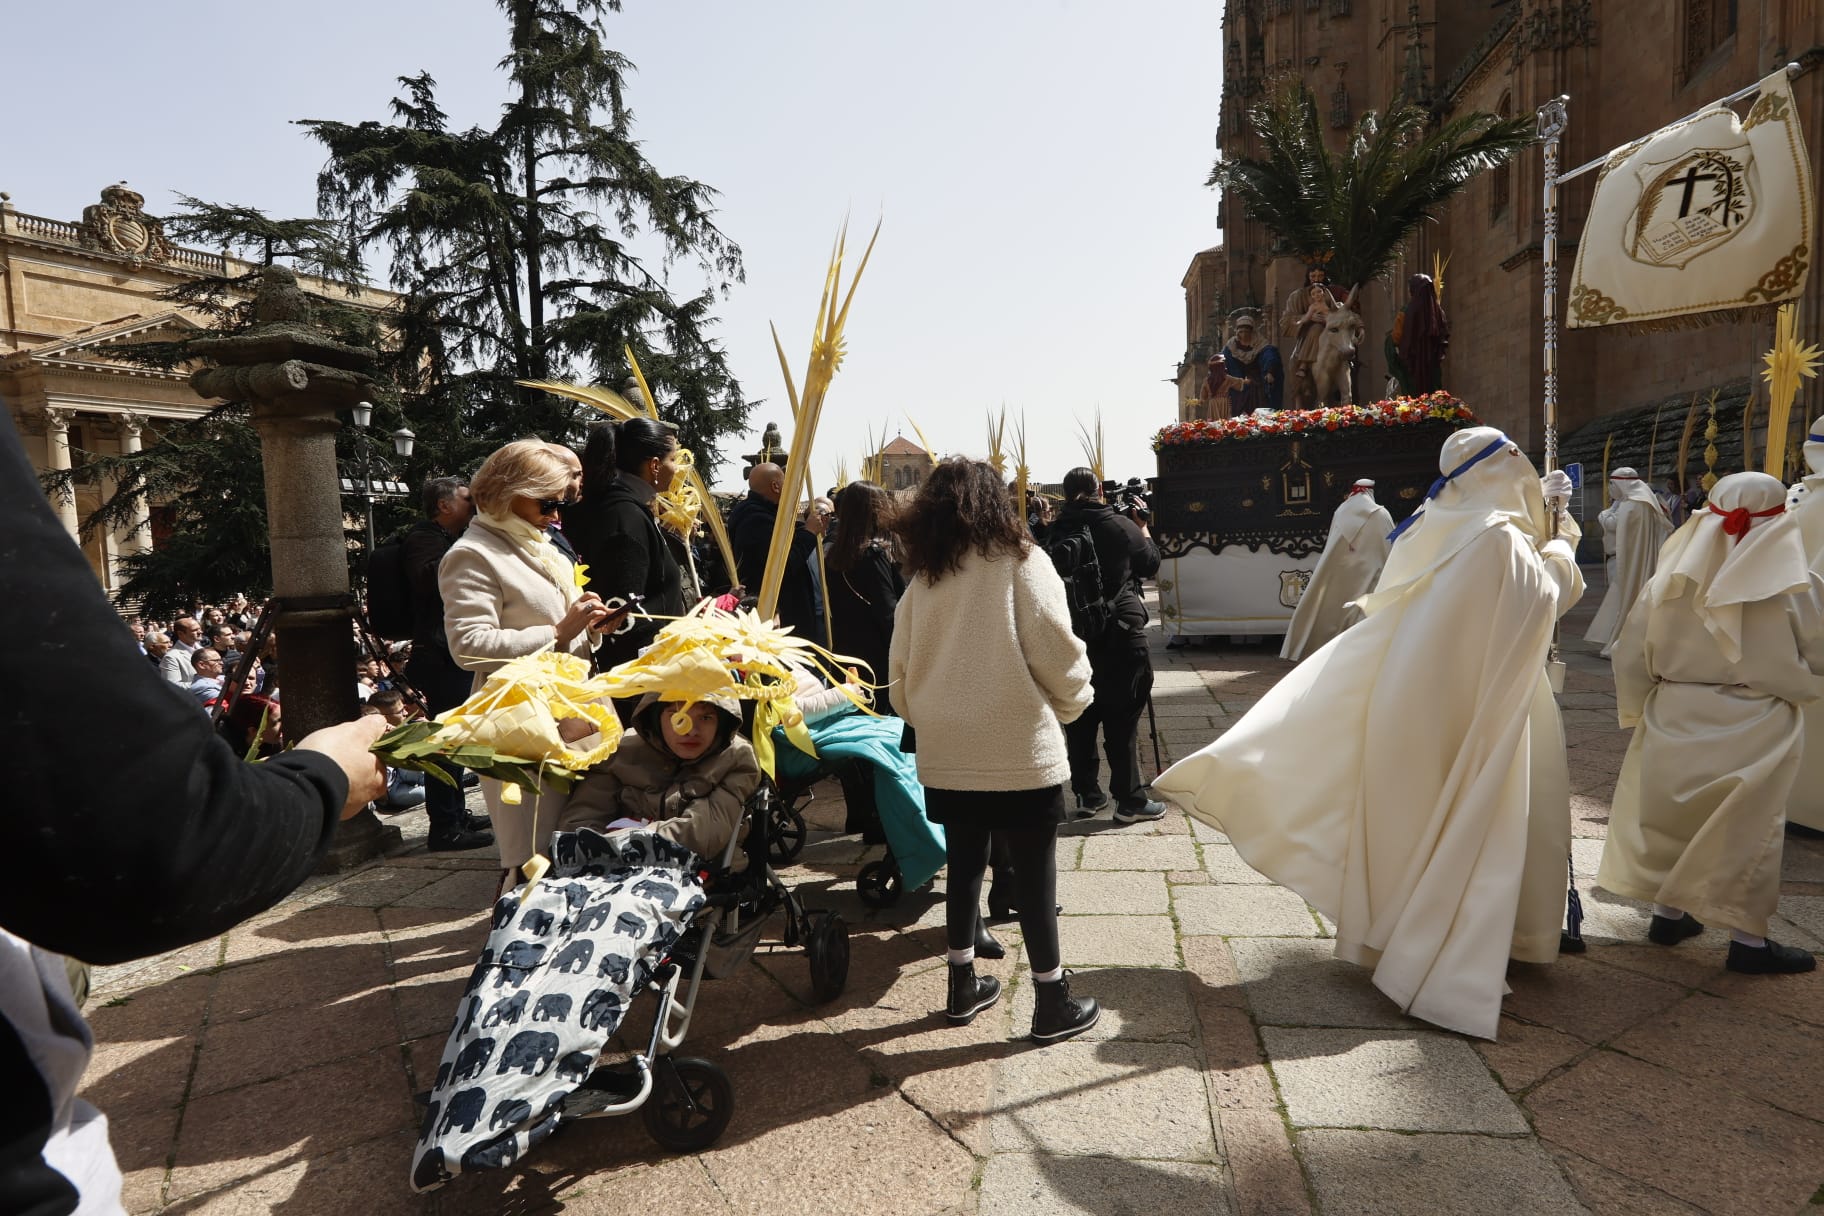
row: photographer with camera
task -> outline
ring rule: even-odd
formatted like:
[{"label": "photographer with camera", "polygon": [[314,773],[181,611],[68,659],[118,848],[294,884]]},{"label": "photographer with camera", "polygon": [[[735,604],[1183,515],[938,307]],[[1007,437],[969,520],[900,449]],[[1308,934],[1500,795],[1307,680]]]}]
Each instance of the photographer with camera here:
[{"label": "photographer with camera", "polygon": [[[1046,537],[1045,546],[1066,585],[1074,629],[1087,646],[1095,702],[1065,730],[1077,816],[1090,817],[1115,799],[1114,819],[1124,824],[1163,817],[1165,806],[1150,797],[1141,775],[1136,732],[1154,681],[1144,631],[1148,617],[1139,593],[1139,580],[1156,574],[1162,559],[1146,528],[1146,507],[1137,478],[1114,490],[1121,509],[1103,500],[1103,487],[1090,469],[1077,467],[1066,474],[1062,486],[1066,502]],[[1096,746],[1099,729],[1110,767],[1110,794],[1101,791]]]}]

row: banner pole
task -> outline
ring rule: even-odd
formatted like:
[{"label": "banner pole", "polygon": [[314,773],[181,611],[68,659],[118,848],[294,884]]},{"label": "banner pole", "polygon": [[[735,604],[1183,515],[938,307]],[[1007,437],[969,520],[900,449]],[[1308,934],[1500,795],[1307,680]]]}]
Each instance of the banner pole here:
[{"label": "banner pole", "polygon": [[1563,134],[1568,125],[1568,95],[1562,95],[1541,105],[1538,110],[1538,132],[1544,154],[1542,259],[1543,267],[1543,427],[1545,472],[1552,472],[1558,465],[1558,383],[1557,360],[1558,324],[1557,298],[1558,278],[1557,249],[1558,227],[1559,153]]}]

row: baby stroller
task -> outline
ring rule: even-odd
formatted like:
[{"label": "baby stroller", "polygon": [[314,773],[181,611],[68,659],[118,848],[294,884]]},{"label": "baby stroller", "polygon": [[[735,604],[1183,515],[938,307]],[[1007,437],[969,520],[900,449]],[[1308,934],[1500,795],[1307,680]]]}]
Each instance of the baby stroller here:
[{"label": "baby stroller", "polygon": [[[708,882],[709,895],[673,948],[658,964],[646,988],[656,995],[657,1007],[646,1049],[619,1063],[595,1069],[565,1101],[563,1120],[603,1117],[640,1111],[648,1134],[663,1147],[678,1152],[698,1152],[712,1145],[726,1128],[733,1112],[733,1086],[725,1071],[707,1059],[673,1055],[686,1038],[702,980],[727,978],[749,959],[772,913],[784,909],[784,944],[805,948],[814,996],[820,1003],[835,1000],[846,988],[850,955],[848,927],[838,912],[809,910],[773,873],[769,861],[778,854],[773,828],[791,807],[772,784],[764,780],[746,806],[745,870],[731,870],[738,841],[732,840]],[[797,847],[802,850],[802,816]]]},{"label": "baby stroller", "polygon": [[[815,798],[815,784],[830,774],[823,766],[814,771],[793,777],[781,776],[777,781],[771,814],[769,858],[777,865],[788,865],[802,853],[808,835],[804,810]],[[903,893],[904,879],[890,843],[883,857],[863,865],[856,877],[856,893],[865,905],[877,908],[890,907],[897,903]]]},{"label": "baby stroller", "polygon": [[[784,942],[807,950],[815,999],[828,1002],[845,990],[849,963],[848,929],[838,914],[808,910],[767,865],[774,790],[763,783],[742,810],[742,824],[713,865],[699,864],[688,895],[679,883],[693,855],[659,836],[584,834],[554,838],[554,857],[567,873],[512,892],[495,903],[494,932],[510,937],[497,960],[491,945],[476,966],[431,1090],[421,1097],[425,1112],[411,1176],[414,1191],[432,1191],[462,1173],[510,1166],[569,1120],[641,1111],[648,1133],[662,1146],[679,1152],[700,1151],[720,1138],[733,1113],[733,1087],[725,1072],[710,1060],[676,1055],[688,1033],[702,979],[728,976],[750,957],[771,914],[784,909]],[[625,1015],[646,991],[656,996],[651,1032],[642,1049]],[[625,1030],[636,1045],[628,1058],[603,1063],[612,1035]],[[607,858],[594,880],[611,901],[597,901],[582,879],[589,858]],[[569,936],[550,958],[536,940],[560,929]],[[646,952],[616,952],[616,938],[650,941]],[[615,865],[626,876],[613,885],[604,871]],[[648,940],[654,917],[673,919]],[[734,870],[738,847],[746,852],[747,868]]]}]

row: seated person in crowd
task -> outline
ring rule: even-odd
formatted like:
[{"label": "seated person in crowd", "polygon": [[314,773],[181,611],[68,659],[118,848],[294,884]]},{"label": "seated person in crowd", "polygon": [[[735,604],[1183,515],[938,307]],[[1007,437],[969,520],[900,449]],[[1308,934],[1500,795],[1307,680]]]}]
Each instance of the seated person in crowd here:
[{"label": "seated person in crowd", "polygon": [[[388,766],[386,770],[387,792],[381,804],[387,811],[402,811],[421,805],[426,797],[426,775],[421,771]],[[410,709],[400,691],[389,689],[373,693],[361,707],[360,714],[385,717],[389,729],[405,724],[411,717]]]},{"label": "seated person in crowd", "polygon": [[188,684],[188,690],[198,703],[208,707],[221,697],[225,670],[221,654],[213,648],[205,647],[197,650],[191,655],[195,678]]},{"label": "seated person in crowd", "polygon": [[560,832],[587,827],[604,832],[646,827],[708,861],[718,861],[739,826],[745,801],[759,788],[760,770],[750,743],[739,735],[740,711],[734,701],[718,697],[696,703],[685,712],[683,702],[663,702],[650,693],[636,707],[631,731],[607,762],[594,770],[577,786],[559,819]]}]

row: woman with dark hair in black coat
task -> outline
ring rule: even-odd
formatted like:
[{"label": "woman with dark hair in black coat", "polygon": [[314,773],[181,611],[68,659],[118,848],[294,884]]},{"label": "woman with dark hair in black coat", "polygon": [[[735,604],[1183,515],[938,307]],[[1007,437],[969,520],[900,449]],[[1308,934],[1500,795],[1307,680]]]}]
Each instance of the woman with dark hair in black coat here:
[{"label": "woman with dark hair in black coat", "polygon": [[865,677],[872,683],[885,685],[895,608],[907,585],[899,569],[892,531],[897,513],[892,497],[880,486],[867,480],[848,483],[835,497],[836,518],[827,559],[826,597],[836,653],[866,661],[872,672]]},{"label": "woman with dark hair in black coat", "polygon": [[[641,610],[654,617],[677,616],[685,610],[682,569],[675,542],[661,530],[652,507],[656,493],[669,487],[676,467],[677,438],[668,424],[640,416],[622,422],[600,422],[590,426],[583,456],[583,483],[580,502],[565,508],[563,530],[587,568],[588,587],[612,608],[634,594],[642,596]],[[604,640],[595,657],[601,671],[637,656],[665,622],[633,614],[622,628]]]}]

